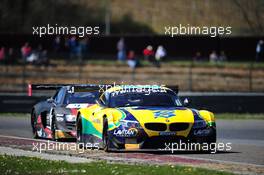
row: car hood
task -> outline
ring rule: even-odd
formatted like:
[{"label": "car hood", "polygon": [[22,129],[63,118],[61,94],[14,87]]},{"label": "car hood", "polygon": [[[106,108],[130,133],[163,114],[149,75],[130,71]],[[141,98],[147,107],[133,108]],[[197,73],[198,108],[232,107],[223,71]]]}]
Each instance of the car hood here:
[{"label": "car hood", "polygon": [[126,116],[122,119],[131,120],[136,120],[141,124],[143,124],[149,122],[173,123],[175,122],[192,123],[194,122],[194,116],[192,110],[189,109],[184,107],[125,107],[123,108],[118,108],[118,110],[122,111],[125,115]]}]

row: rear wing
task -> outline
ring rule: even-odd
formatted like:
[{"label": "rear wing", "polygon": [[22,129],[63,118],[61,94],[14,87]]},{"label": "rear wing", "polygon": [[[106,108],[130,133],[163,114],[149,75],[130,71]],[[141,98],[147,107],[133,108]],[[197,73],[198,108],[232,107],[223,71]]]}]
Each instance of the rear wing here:
[{"label": "rear wing", "polygon": [[[58,90],[63,87],[68,87],[72,92],[86,90],[98,90],[99,92],[103,91],[103,92],[107,89],[116,86],[128,86],[124,84],[28,84],[28,96],[32,96],[33,90]],[[177,94],[179,90],[178,86],[168,86],[163,85],[159,86],[162,88],[166,87],[172,90]],[[151,85],[141,85],[144,86],[151,86]],[[134,86],[136,85],[132,85],[130,86]]]},{"label": "rear wing", "polygon": [[165,86],[168,88],[172,90],[177,94],[178,94],[179,90],[179,86],[177,85],[173,86]]},{"label": "rear wing", "polygon": [[28,96],[32,96],[33,90],[58,90],[63,87],[68,87],[68,90],[71,90],[72,92],[76,91],[87,90],[98,90],[100,89],[99,85],[95,84],[28,84]]}]

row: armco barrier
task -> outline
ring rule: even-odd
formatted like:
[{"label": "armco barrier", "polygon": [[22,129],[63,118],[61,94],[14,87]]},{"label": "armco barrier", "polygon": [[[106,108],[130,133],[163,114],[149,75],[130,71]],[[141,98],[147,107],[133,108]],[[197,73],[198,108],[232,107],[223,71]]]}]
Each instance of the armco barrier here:
[{"label": "armco barrier", "polygon": [[264,99],[264,93],[182,93],[184,94],[180,94],[181,99],[184,99],[185,97],[190,98],[190,107],[193,107],[199,109],[206,109],[213,112],[218,113],[264,113],[263,103]]},{"label": "armco barrier", "polygon": [[[263,105],[264,99],[264,93],[180,93],[180,98],[183,99],[187,97],[190,101],[190,107],[201,109],[206,109],[212,111],[216,113],[264,113],[264,109]],[[6,95],[0,95],[0,112],[19,113],[25,113],[30,112],[33,105],[39,101],[44,100],[48,98],[47,96],[37,96],[29,97],[25,95],[14,95],[10,94]]]}]

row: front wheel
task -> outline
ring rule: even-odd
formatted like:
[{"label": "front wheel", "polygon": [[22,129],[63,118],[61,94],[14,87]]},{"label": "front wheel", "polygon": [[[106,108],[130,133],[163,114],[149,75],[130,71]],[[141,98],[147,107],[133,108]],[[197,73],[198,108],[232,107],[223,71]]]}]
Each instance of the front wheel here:
[{"label": "front wheel", "polygon": [[215,128],[211,128],[212,133],[207,140],[207,142],[206,142],[209,148],[210,149],[206,151],[208,152],[211,153],[216,153],[217,151],[217,147],[216,143],[217,145],[216,140],[217,136],[216,134],[216,130]]},{"label": "front wheel", "polygon": [[81,147],[82,149],[84,142],[84,140],[82,130],[82,124],[81,117],[77,117],[76,130],[77,134],[76,132],[77,136],[77,143],[80,149]]},{"label": "front wheel", "polygon": [[104,119],[103,132],[103,148],[105,152],[109,152],[109,145],[110,145],[108,133],[108,123],[106,119]]},{"label": "front wheel", "polygon": [[51,130],[52,138],[53,141],[57,141],[56,134],[56,128],[57,128],[54,114],[52,114]]},{"label": "front wheel", "polygon": [[38,139],[39,138],[37,132],[36,123],[37,125],[37,120],[35,111],[33,111],[31,115],[31,124],[32,128],[33,138]]}]

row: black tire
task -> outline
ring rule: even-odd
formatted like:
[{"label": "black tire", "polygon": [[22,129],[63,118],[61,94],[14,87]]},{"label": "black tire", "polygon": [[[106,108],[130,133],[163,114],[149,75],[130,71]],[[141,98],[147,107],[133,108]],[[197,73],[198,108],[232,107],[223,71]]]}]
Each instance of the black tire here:
[{"label": "black tire", "polygon": [[82,131],[82,124],[81,117],[78,116],[77,118],[76,129],[76,135],[77,133],[76,138],[77,136],[76,140],[79,147],[79,148],[83,148],[84,145],[84,143],[85,145],[83,136]]},{"label": "black tire", "polygon": [[56,125],[55,116],[53,112],[52,114],[52,120],[51,125],[52,139],[53,141],[57,141],[56,134],[56,127],[57,129]]},{"label": "black tire", "polygon": [[211,128],[213,132],[211,136],[208,138],[207,145],[209,145],[210,149],[206,152],[211,153],[213,152],[214,154],[217,150],[215,149],[217,148],[216,145],[216,136],[217,138],[216,133],[216,129],[215,128]]},{"label": "black tire", "polygon": [[33,111],[31,115],[31,124],[33,136],[33,138],[38,139],[39,138],[37,134],[36,123],[37,125],[37,120],[35,111]]},{"label": "black tire", "polygon": [[110,144],[108,136],[108,122],[106,118],[104,118],[103,131],[103,148],[105,152],[109,152],[110,150],[109,151]]}]

